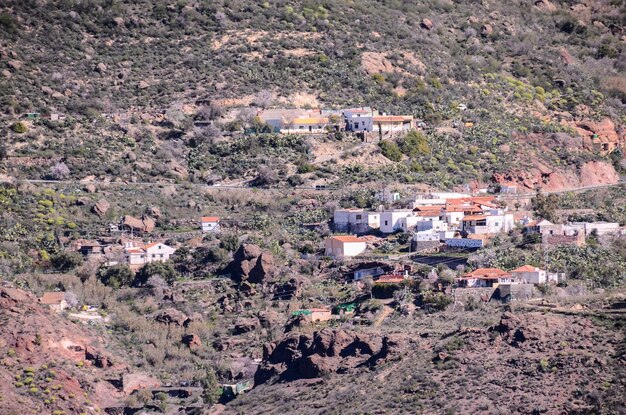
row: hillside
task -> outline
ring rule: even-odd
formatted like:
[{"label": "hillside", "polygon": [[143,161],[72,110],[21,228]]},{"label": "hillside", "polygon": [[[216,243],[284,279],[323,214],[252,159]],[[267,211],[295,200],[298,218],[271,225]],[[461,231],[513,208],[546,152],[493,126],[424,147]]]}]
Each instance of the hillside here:
[{"label": "hillside", "polygon": [[23,415],[448,414],[626,414],[626,3],[618,0],[5,0],[0,1],[0,415]]},{"label": "hillside", "polygon": [[[151,182],[157,176],[214,182],[252,180],[262,175],[257,166],[265,164],[272,183],[287,186],[302,183],[373,183],[380,181],[427,184],[444,189],[468,183],[475,187],[512,179],[528,190],[541,186],[549,190],[615,182],[623,166],[619,153],[610,158],[589,143],[593,134],[623,143],[625,85],[624,8],[616,1],[560,2],[472,2],[428,1],[417,3],[365,1],[287,2],[121,2],[44,2],[35,0],[8,2],[1,19],[3,70],[0,85],[8,148],[6,174],[31,178],[77,177],[128,177]],[[346,147],[336,139],[261,141],[250,150],[249,139],[236,136],[219,139],[228,130],[228,108],[252,105],[345,107],[369,104],[389,113],[406,113],[426,121],[428,146],[420,151],[408,150],[384,164],[365,162],[382,155],[377,145]],[[15,116],[30,112],[58,112],[69,116],[64,122],[25,121],[27,132],[15,132]],[[193,121],[211,119],[215,128],[193,128]],[[474,128],[450,128],[457,122],[473,122]],[[321,159],[315,150],[335,154],[334,159]],[[60,162],[70,170],[51,171]]]}]

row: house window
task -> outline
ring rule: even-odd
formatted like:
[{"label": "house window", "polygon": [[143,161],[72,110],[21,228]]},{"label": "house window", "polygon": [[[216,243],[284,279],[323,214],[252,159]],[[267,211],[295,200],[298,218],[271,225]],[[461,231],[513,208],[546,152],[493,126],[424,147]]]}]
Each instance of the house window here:
[{"label": "house window", "polygon": [[161,249],[163,247],[160,245],[158,245],[158,249]]},{"label": "house window", "polygon": [[160,258],[163,258],[165,256],[162,254],[160,254]]},{"label": "house window", "polygon": [[156,256],[156,254],[152,254],[152,258],[155,258]]},{"label": "house window", "polygon": [[362,215],[356,215],[356,219],[359,220],[361,220],[362,219]]},{"label": "house window", "polygon": [[388,221],[385,221],[385,226],[389,225],[388,224]]}]

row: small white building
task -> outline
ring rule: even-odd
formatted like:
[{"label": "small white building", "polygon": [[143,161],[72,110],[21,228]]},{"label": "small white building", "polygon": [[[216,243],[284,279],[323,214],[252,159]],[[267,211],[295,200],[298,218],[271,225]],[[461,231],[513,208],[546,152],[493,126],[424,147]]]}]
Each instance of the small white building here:
[{"label": "small white building", "polygon": [[201,220],[201,231],[204,232],[218,232],[220,229],[220,218],[218,217],[213,216],[211,217],[202,217]]},{"label": "small white building", "polygon": [[465,216],[462,221],[462,230],[470,234],[495,234],[503,232],[508,232],[514,228],[514,215],[510,214],[504,214],[500,215],[473,215]]},{"label": "small white building", "polygon": [[355,236],[334,236],[327,239],[325,243],[325,255],[338,258],[347,257],[354,257],[366,251],[367,247],[366,241]]},{"label": "small white building", "polygon": [[511,275],[518,281],[522,283],[533,284],[543,284],[547,282],[547,272],[539,268],[528,265],[525,265],[514,270],[510,271]]},{"label": "small white building", "polygon": [[162,262],[167,261],[176,250],[176,249],[162,243],[156,242],[142,246],[144,247],[128,246],[126,247],[125,251],[129,265],[144,265],[151,262],[161,261]]},{"label": "small white building", "polygon": [[317,134],[326,133],[329,121],[328,117],[298,117],[290,121],[281,128],[280,132],[284,134]]},{"label": "small white building", "polygon": [[380,226],[380,212],[370,212],[363,209],[339,209],[334,211],[333,218],[333,222],[335,230],[343,232],[365,233],[373,229],[378,229]]},{"label": "small white building", "polygon": [[444,232],[448,230],[448,226],[447,222],[439,219],[428,218],[424,218],[416,222],[415,229],[417,232],[424,231],[428,231],[439,232],[444,231]]},{"label": "small white building", "polygon": [[[393,210],[381,212],[380,217],[380,228],[381,232],[388,234],[401,230],[406,230],[412,226],[414,226],[418,219],[413,210],[407,209],[396,209],[398,210]],[[414,218],[407,221],[408,217]]]},{"label": "small white building", "polygon": [[373,125],[373,130],[369,130],[371,131],[383,133],[396,132],[406,132],[410,131],[413,127],[413,116],[408,116],[381,115],[372,117]]},{"label": "small white building", "polygon": [[356,132],[373,131],[373,117],[378,114],[375,110],[369,107],[363,107],[361,108],[344,109],[343,114],[345,122],[345,129],[348,131]]}]

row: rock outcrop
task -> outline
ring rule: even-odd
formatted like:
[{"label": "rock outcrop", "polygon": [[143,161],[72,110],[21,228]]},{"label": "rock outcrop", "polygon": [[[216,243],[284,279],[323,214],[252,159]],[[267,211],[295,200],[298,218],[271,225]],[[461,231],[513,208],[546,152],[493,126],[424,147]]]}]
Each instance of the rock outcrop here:
[{"label": "rock outcrop", "polygon": [[252,244],[242,244],[234,255],[233,260],[224,271],[230,274],[232,279],[238,282],[261,283],[265,283],[270,281],[275,271],[274,260],[272,253],[264,251],[256,245]]},{"label": "rock outcrop", "polygon": [[255,376],[255,383],[263,383],[272,380],[292,380],[300,378],[315,378],[332,373],[339,373],[362,366],[374,365],[377,361],[391,357],[406,348],[409,342],[408,338],[401,336],[383,336],[326,328],[311,335],[291,333],[280,341],[268,344],[264,348],[263,360]]},{"label": "rock outcrop", "polygon": [[159,313],[154,317],[155,321],[165,324],[172,324],[177,326],[182,327],[188,324],[189,320],[188,316],[183,312],[173,308],[169,308]]},{"label": "rock outcrop", "polygon": [[101,199],[93,206],[93,210],[98,216],[102,216],[105,215],[110,208],[110,204],[107,200],[103,199]]}]

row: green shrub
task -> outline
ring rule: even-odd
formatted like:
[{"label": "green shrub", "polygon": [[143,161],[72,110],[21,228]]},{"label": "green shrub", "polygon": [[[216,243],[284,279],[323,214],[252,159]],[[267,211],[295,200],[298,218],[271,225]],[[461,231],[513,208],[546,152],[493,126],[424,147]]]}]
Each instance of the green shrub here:
[{"label": "green shrub", "polygon": [[178,276],[171,264],[163,262],[157,261],[146,264],[137,274],[133,282],[133,286],[141,286],[145,284],[150,277],[157,275],[159,276],[170,285],[172,285]]},{"label": "green shrub", "polygon": [[11,127],[13,131],[19,134],[22,134],[27,132],[28,130],[27,126],[22,122],[16,122]]},{"label": "green shrub", "polygon": [[379,145],[383,155],[390,160],[398,162],[402,159],[402,153],[400,149],[396,143],[389,141],[381,141]]},{"label": "green shrub", "polygon": [[113,288],[119,288],[125,286],[131,286],[135,278],[133,271],[125,264],[120,264],[108,267],[105,266],[98,269],[97,275],[103,284]]}]

